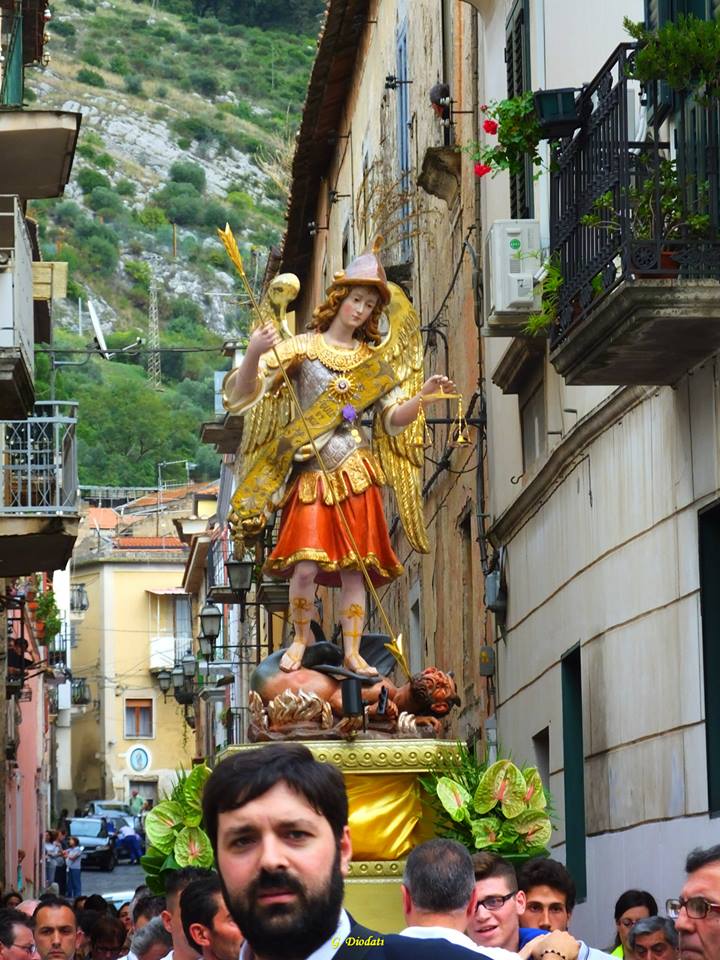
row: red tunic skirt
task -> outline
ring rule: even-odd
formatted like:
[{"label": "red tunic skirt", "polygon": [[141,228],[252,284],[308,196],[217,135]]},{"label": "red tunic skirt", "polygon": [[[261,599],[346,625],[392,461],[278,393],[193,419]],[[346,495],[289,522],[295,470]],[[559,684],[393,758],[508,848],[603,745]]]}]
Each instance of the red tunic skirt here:
[{"label": "red tunic skirt", "polygon": [[303,503],[299,497],[299,486],[296,482],[283,507],[278,540],[264,567],[265,572],[270,576],[287,579],[291,576],[296,563],[303,560],[313,561],[319,566],[315,582],[322,586],[337,587],[341,586],[340,571],[360,569],[353,548],[342,523],[335,514],[338,509],[342,510],[374,585],[378,586],[388,583],[403,573],[403,567],[393,549],[389,537],[379,488],[373,484],[361,493],[351,494],[338,505],[325,505],[320,491],[312,503]]}]

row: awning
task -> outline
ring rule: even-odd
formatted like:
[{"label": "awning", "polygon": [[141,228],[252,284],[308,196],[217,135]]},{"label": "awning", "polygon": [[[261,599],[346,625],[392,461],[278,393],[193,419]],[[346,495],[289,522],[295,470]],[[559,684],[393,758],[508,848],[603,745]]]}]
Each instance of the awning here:
[{"label": "awning", "polygon": [[186,591],[183,587],[169,587],[167,588],[147,588],[146,592],[152,595],[161,596],[171,595],[176,596],[186,596],[188,595]]}]

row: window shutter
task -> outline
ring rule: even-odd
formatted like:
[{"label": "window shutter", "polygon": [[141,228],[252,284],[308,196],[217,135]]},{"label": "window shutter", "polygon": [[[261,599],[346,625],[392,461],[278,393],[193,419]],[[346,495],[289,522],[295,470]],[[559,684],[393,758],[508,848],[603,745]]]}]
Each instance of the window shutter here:
[{"label": "window shutter", "polygon": [[[508,99],[530,90],[531,79],[530,72],[529,37],[529,0],[516,0],[506,25],[506,42],[505,53]],[[533,201],[532,193],[533,173],[531,161],[527,157],[524,172],[520,175],[510,177],[510,204],[512,217],[524,219],[532,217]]]}]

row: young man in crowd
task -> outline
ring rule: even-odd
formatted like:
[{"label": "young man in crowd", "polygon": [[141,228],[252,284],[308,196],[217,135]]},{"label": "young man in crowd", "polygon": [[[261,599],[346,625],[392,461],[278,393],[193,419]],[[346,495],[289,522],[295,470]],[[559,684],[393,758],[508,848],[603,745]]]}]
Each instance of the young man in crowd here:
[{"label": "young man in crowd", "polygon": [[379,934],[354,923],[342,907],[344,878],[347,874],[352,852],[348,823],[348,802],[342,775],[332,764],[317,762],[304,744],[278,743],[232,755],[217,766],[205,786],[203,797],[203,819],[214,848],[225,901],[233,918],[246,938],[240,954],[241,960],[332,960],[361,960],[366,956],[399,960],[477,960],[478,954],[440,939],[412,940],[406,937]]},{"label": "young man in crowd", "polygon": [[167,960],[196,960],[198,953],[197,948],[189,944],[184,933],[179,903],[181,893],[193,880],[213,876],[212,871],[202,868],[187,867],[168,873],[165,884],[166,894],[166,905],[161,915],[166,928],[172,937],[173,948],[167,955]]},{"label": "young man in crowd", "polygon": [[679,953],[678,949],[679,937],[673,921],[665,917],[653,916],[636,921],[631,929],[628,938],[628,943],[630,951],[634,960],[678,960]]},{"label": "young man in crowd", "polygon": [[[508,862],[494,854],[483,852],[472,857],[475,872],[476,912],[467,930],[468,935],[479,947],[498,946],[526,957],[541,957],[544,951],[551,955],[558,952],[565,957],[571,952],[581,960],[609,960],[608,956],[571,937],[559,922],[555,928],[548,924],[545,928],[521,926],[521,918],[526,918],[527,894],[519,887],[514,867]],[[562,932],[566,938],[564,948],[555,948],[548,938]],[[551,903],[558,902],[559,891],[551,891],[548,898]],[[563,914],[570,918],[566,899]]]},{"label": "young man in crowd", "polygon": [[73,960],[78,942],[78,929],[75,915],[68,902],[58,897],[50,896],[40,901],[34,913],[35,931],[35,943],[41,960]]},{"label": "young man in crowd", "polygon": [[667,910],[671,917],[675,917],[675,925],[679,935],[681,960],[718,960],[720,956],[720,844],[704,850],[699,848],[691,852],[687,859],[686,868],[688,875],[679,899],[667,901]]},{"label": "young man in crowd", "polygon": [[196,880],[189,884],[182,893],[180,899],[180,908],[184,932],[189,944],[197,948],[204,960],[237,960],[243,941],[242,933],[230,914],[224,900],[219,877],[215,875],[211,878]]},{"label": "young man in crowd", "polygon": [[14,909],[2,909],[0,913],[0,960],[38,960],[38,955],[35,943],[32,920],[26,914]]},{"label": "young man in crowd", "polygon": [[520,868],[517,878],[518,888],[525,896],[524,910],[520,917],[520,926],[548,931],[560,930],[567,931],[576,900],[576,889],[574,881],[567,869],[558,861],[542,858],[529,861]]}]

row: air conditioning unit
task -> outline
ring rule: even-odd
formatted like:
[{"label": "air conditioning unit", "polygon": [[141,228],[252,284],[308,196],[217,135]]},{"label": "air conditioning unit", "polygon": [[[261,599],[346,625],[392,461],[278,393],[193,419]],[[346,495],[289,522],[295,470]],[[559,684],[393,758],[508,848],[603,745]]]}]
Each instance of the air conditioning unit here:
[{"label": "air conditioning unit", "polygon": [[482,333],[486,336],[522,336],[529,317],[540,309],[540,288],[535,281],[535,276],[540,272],[542,265],[539,222],[535,220],[500,220],[493,223],[488,234],[485,250],[485,275],[487,279],[485,286],[485,322]]}]

